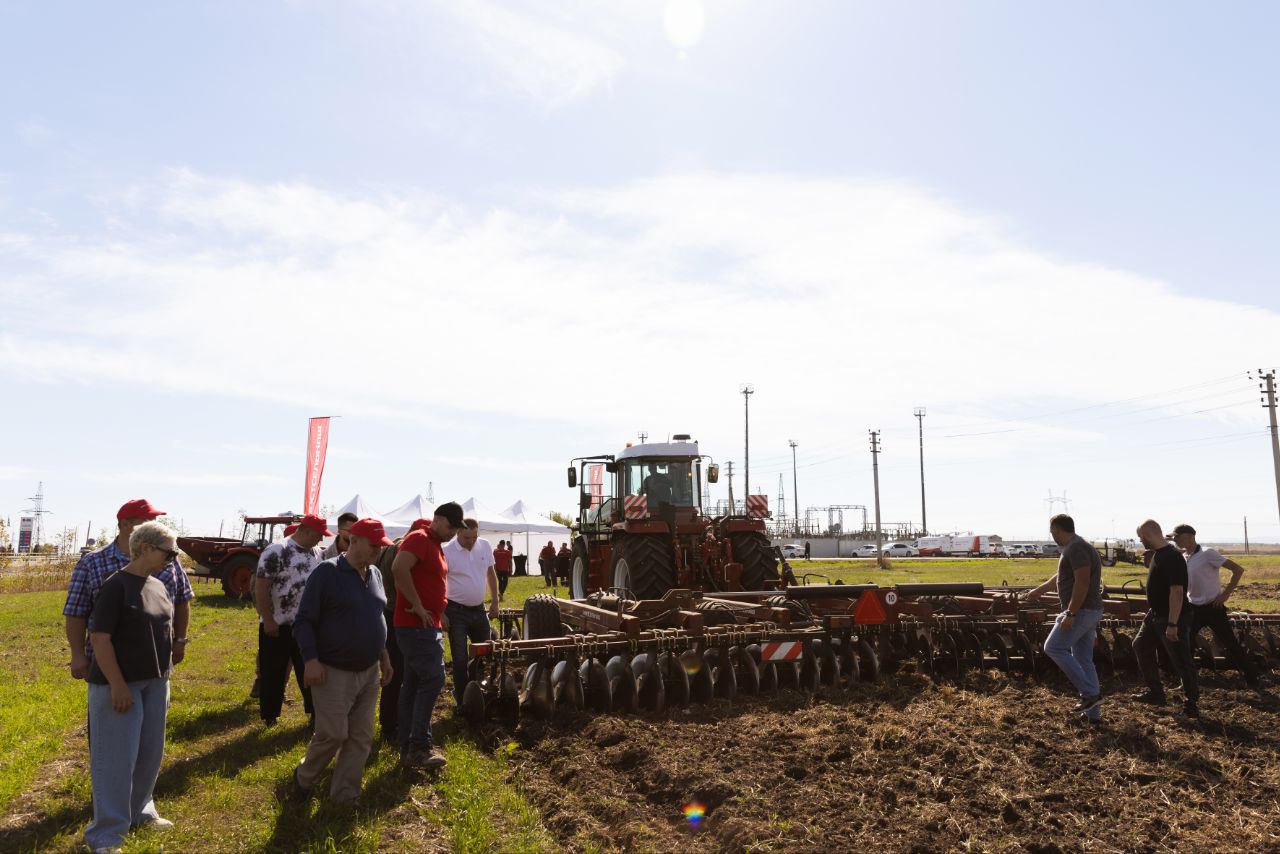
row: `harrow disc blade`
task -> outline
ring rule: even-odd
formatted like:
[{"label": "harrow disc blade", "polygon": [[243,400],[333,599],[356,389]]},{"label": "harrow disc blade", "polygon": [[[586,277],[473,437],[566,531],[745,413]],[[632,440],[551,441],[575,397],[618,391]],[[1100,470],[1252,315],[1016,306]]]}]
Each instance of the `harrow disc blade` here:
[{"label": "harrow disc blade", "polygon": [[1095,636],[1094,659],[1095,667],[1101,671],[1101,675],[1108,677],[1115,675],[1115,661],[1112,648],[1104,633],[1098,631]]},{"label": "harrow disc blade", "polygon": [[601,714],[606,714],[612,709],[612,698],[609,680],[604,666],[595,658],[585,660],[580,666],[579,673],[583,686],[584,706],[594,712]]},{"label": "harrow disc blade", "polygon": [[827,643],[820,640],[815,640],[815,652],[820,664],[820,680],[822,685],[833,686],[840,684],[841,672],[839,660],[831,643]]},{"label": "harrow disc blade", "polygon": [[553,716],[562,723],[583,708],[583,690],[582,681],[577,668],[569,661],[556,662],[551,674],[551,685]]},{"label": "harrow disc blade", "polygon": [[705,656],[711,675],[713,686],[713,695],[718,698],[726,699],[731,702],[736,698],[737,688],[737,681],[732,663],[725,654],[724,650],[717,648],[708,649]]},{"label": "harrow disc blade", "polygon": [[951,632],[944,632],[940,639],[940,645],[946,661],[946,667],[957,682],[963,681],[965,674],[965,664],[961,646],[955,634]]},{"label": "harrow disc blade", "polygon": [[530,665],[526,671],[519,702],[521,714],[529,714],[540,721],[549,719],[552,706],[552,697],[550,681],[550,673],[545,663],[539,660]]},{"label": "harrow disc blade", "polygon": [[690,681],[687,673],[680,663],[679,658],[668,652],[663,652],[657,658],[657,668],[662,676],[668,705],[682,709],[688,707],[690,700]]},{"label": "harrow disc blade", "polygon": [[990,639],[991,650],[996,658],[997,666],[1008,676],[1012,675],[1011,645],[1009,641],[1004,635],[997,632],[993,632]]},{"label": "harrow disc blade", "polygon": [[690,688],[690,701],[694,703],[705,703],[710,701],[714,695],[714,686],[711,670],[707,665],[702,655],[695,650],[687,650],[679,655],[679,663],[688,677]]},{"label": "harrow disc blade", "polygon": [[1019,632],[1014,636],[1014,647],[1020,657],[1020,670],[1026,675],[1036,679],[1039,671],[1037,655],[1034,644],[1025,633]]},{"label": "harrow disc blade", "polygon": [[760,675],[759,668],[751,654],[741,647],[732,647],[729,651],[730,658],[735,664],[739,689],[749,694],[755,694],[760,692]]},{"label": "harrow disc blade", "polygon": [[838,663],[841,676],[850,685],[860,680],[860,669],[857,656],[854,651],[853,641],[849,638],[833,638],[830,642],[834,655]]},{"label": "harrow disc blade", "polygon": [[620,655],[615,655],[608,662],[605,667],[612,699],[612,711],[624,714],[634,713],[637,709],[637,692],[636,679],[628,660]]},{"label": "harrow disc blade", "polygon": [[520,712],[520,704],[519,689],[514,674],[507,672],[499,673],[497,688],[497,696],[493,704],[496,716],[508,725],[513,727],[519,722]]},{"label": "harrow disc blade", "polygon": [[861,680],[872,682],[878,681],[881,671],[880,656],[867,638],[860,638],[857,644],[857,650]]},{"label": "harrow disc blade", "polygon": [[794,661],[772,662],[776,675],[777,684],[780,689],[795,690],[800,689],[800,671],[799,664]]},{"label": "harrow disc blade", "polygon": [[479,681],[471,681],[464,687],[460,711],[463,718],[470,724],[477,725],[484,721],[486,712],[486,703],[483,690]]},{"label": "harrow disc blade", "polygon": [[631,666],[635,676],[637,688],[637,703],[641,709],[659,713],[664,710],[666,703],[666,695],[663,675],[657,664],[657,657],[652,653],[641,653],[632,660]]},{"label": "harrow disc blade", "polygon": [[[816,693],[821,680],[822,670],[820,661],[812,645],[805,648],[802,654],[799,669],[799,689],[807,693]],[[814,640],[813,645],[821,644],[820,640]]]},{"label": "harrow disc blade", "polygon": [[976,634],[965,629],[959,636],[963,646],[966,668],[971,669],[982,669],[984,665],[983,645]]}]

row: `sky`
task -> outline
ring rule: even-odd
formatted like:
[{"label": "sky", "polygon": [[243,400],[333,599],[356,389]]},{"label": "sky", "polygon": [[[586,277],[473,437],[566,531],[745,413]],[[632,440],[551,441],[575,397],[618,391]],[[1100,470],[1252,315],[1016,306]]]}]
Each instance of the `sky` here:
[{"label": "sky", "polygon": [[238,512],[272,513],[301,508],[307,417],[335,414],[321,502],[337,507],[356,493],[388,510],[417,493],[571,513],[576,503],[564,470],[574,456],[616,452],[639,434],[689,433],[743,485],[743,383],[750,383],[750,486],[793,505],[791,439],[801,507],[873,504],[868,430],[882,430],[881,507],[886,523],[921,520],[917,407],[923,407],[928,528],[1044,539],[1051,495],[1065,495],[1084,535],[1128,537],[1141,519],[1193,522],[1205,538],[1238,542],[1246,516],[1252,540],[1280,542],[1275,477],[1255,373],[1278,359],[1280,151],[1280,7],[1269,3],[757,2],[731,0],[488,2],[274,0],[95,4],[10,0],[0,4],[0,362],[6,393],[0,428],[0,517],[15,523],[43,482],[49,532],[109,524],[122,501],[144,495],[196,534],[234,525]]}]

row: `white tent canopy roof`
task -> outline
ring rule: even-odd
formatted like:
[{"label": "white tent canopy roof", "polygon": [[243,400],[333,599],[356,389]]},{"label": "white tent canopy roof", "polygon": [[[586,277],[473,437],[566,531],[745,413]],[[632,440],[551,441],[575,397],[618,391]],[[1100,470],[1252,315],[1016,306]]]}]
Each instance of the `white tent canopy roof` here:
[{"label": "white tent canopy roof", "polygon": [[517,500],[515,503],[502,512],[502,515],[524,526],[520,530],[531,533],[543,533],[562,536],[568,536],[570,532],[569,528],[537,513],[533,512],[523,500]]},{"label": "white tent canopy roof", "polygon": [[384,522],[392,522],[398,524],[403,524],[407,527],[420,518],[431,519],[435,509],[429,505],[423,496],[419,494],[397,508],[386,512],[383,516]]},{"label": "white tent canopy roof", "polygon": [[[568,539],[571,535],[570,529],[532,511],[523,500],[518,500],[505,510],[499,511],[472,497],[462,503],[464,514],[477,520],[481,537],[495,541],[499,539],[510,539],[511,534],[539,535]],[[394,509],[381,513],[374,511],[358,493],[336,511],[329,524],[336,528],[336,517],[349,511],[361,518],[373,518],[382,522],[389,537],[403,536],[414,521],[420,518],[431,519],[435,509],[420,494]]]}]

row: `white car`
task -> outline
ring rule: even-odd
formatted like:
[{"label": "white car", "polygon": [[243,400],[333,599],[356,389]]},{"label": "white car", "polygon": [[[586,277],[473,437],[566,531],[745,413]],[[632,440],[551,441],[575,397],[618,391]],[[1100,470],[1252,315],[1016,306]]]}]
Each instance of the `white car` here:
[{"label": "white car", "polygon": [[867,543],[854,550],[851,554],[852,557],[875,558],[878,553],[877,546],[873,543]]},{"label": "white car", "polygon": [[782,553],[785,558],[793,559],[796,558],[803,558],[804,554],[804,546],[801,544],[792,543],[782,546]]},{"label": "white car", "polygon": [[883,549],[883,554],[887,557],[912,557],[919,556],[919,550],[905,543],[894,543],[887,546]]}]

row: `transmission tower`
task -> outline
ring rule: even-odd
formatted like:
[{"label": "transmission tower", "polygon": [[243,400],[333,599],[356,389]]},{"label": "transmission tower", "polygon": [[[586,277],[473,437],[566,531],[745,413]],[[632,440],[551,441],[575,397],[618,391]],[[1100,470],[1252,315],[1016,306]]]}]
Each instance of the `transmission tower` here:
[{"label": "transmission tower", "polygon": [[33,504],[25,511],[34,518],[32,552],[42,543],[43,533],[43,516],[51,512],[44,508],[44,501],[43,482],[39,482],[36,495],[27,498]]},{"label": "transmission tower", "polygon": [[778,518],[780,523],[785,524],[786,516],[786,503],[784,487],[784,477],[782,473],[779,473],[778,480]]},{"label": "transmission tower", "polygon": [[1052,489],[1049,489],[1049,496],[1046,500],[1049,506],[1050,515],[1053,515],[1057,504],[1062,504],[1062,513],[1069,513],[1069,502],[1065,488],[1061,496],[1054,496]]}]

